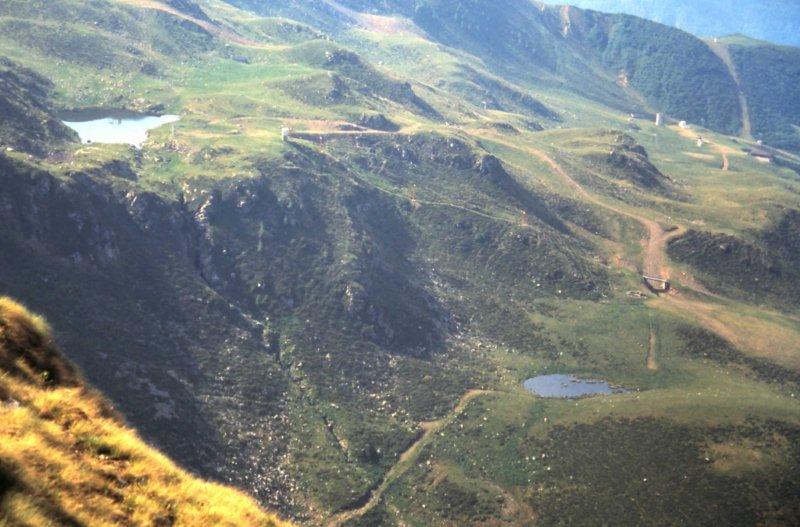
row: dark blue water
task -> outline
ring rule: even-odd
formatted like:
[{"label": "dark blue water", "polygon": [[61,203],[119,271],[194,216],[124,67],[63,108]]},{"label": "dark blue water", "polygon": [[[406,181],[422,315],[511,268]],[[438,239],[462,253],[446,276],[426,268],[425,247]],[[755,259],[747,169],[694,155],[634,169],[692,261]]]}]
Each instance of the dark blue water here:
[{"label": "dark blue water", "polygon": [[627,393],[626,389],[613,387],[605,381],[588,379],[581,379],[570,375],[558,374],[554,374],[535,377],[524,381],[524,388],[529,392],[541,397],[550,398],[577,398],[589,396]]}]

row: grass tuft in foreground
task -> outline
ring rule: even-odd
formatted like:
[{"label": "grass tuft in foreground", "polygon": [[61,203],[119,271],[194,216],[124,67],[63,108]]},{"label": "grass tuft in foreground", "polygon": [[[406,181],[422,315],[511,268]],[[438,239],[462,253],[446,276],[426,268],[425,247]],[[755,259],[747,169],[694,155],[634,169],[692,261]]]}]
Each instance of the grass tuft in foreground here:
[{"label": "grass tuft in foreground", "polygon": [[76,370],[55,348],[48,323],[9,298],[0,298],[0,525],[48,526],[53,525],[141,525],[154,526],[237,525],[281,527],[288,525],[262,510],[248,497],[232,489],[202,481],[176,467],[170,460],[147,445],[131,430],[125,426],[108,403],[84,384]]}]

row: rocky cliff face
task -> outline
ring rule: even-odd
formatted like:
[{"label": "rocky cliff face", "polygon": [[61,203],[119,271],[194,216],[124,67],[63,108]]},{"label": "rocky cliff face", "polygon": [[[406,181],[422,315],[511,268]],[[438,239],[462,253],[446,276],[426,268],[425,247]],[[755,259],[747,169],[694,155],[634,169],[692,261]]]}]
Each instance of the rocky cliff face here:
[{"label": "rocky cliff face", "polygon": [[[109,173],[96,178],[83,173],[61,178],[4,157],[0,162],[0,177],[6,190],[0,214],[8,227],[2,234],[4,269],[1,280],[5,291],[37,298],[37,307],[50,314],[53,321],[64,329],[64,346],[99,388],[109,395],[148,438],[154,439],[180,462],[210,476],[236,475],[239,485],[255,484],[256,478],[265,495],[269,486],[255,470],[243,468],[259,459],[272,459],[276,466],[278,453],[265,444],[253,444],[259,453],[238,447],[230,427],[242,423],[254,433],[268,433],[280,424],[281,373],[270,356],[255,353],[262,348],[261,331],[205,283],[197,266],[202,231],[181,201],[138,190],[134,185]],[[240,400],[244,406],[231,413],[224,400]]]}]

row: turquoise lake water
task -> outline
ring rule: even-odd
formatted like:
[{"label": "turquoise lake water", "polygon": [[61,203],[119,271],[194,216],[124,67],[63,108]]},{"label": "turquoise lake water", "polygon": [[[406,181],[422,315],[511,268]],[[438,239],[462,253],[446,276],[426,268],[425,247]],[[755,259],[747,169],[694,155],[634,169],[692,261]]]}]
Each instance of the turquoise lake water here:
[{"label": "turquoise lake water", "polygon": [[127,144],[140,148],[147,139],[149,131],[181,120],[178,115],[163,115],[159,116],[139,114],[131,112],[108,112],[104,115],[99,115],[97,109],[84,112],[72,112],[62,117],[64,124],[78,133],[82,142],[86,144],[92,143]]},{"label": "turquoise lake water", "polygon": [[541,397],[550,398],[576,398],[597,395],[628,393],[625,389],[611,386],[607,381],[588,379],[581,379],[570,375],[558,374],[553,374],[534,377],[524,382],[524,388],[529,392]]}]

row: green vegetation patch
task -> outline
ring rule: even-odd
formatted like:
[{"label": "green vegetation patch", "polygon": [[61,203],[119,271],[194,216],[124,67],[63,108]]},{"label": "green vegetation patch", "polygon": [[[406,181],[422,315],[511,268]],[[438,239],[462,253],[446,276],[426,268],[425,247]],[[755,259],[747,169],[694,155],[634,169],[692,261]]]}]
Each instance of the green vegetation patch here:
[{"label": "green vegetation patch", "polygon": [[711,361],[726,367],[739,366],[751,371],[760,380],[782,384],[795,389],[800,388],[800,372],[783,367],[766,360],[751,357],[733,347],[727,342],[714,334],[702,329],[686,327],[677,333],[684,342],[682,350],[686,355]]},{"label": "green vegetation patch", "polygon": [[768,303],[782,309],[800,304],[800,292],[793,286],[800,277],[800,251],[797,244],[800,239],[800,213],[794,210],[787,210],[763,230],[753,233],[750,240],[725,234],[691,231],[670,243],[668,249],[670,256],[676,260],[693,265],[700,271],[703,281],[717,291],[731,293],[751,301]]},{"label": "green vegetation patch", "polygon": [[318,68],[337,73],[343,77],[352,80],[354,88],[365,95],[383,97],[408,108],[410,111],[432,119],[438,119],[439,115],[437,111],[415,93],[410,83],[395,79],[379,71],[366,62],[353,52],[327,42],[315,41],[298,45],[286,52],[287,58]]},{"label": "green vegetation patch", "polygon": [[623,15],[612,16],[610,27],[605,27],[606,16],[586,14],[597,17],[597,25],[587,30],[587,42],[598,51],[602,61],[610,68],[626,77],[631,86],[643,94],[649,101],[673,116],[717,130],[734,134],[740,129],[741,116],[735,85],[725,65],[704,42],[686,33],[650,21]]},{"label": "green vegetation patch", "polygon": [[768,143],[780,148],[800,150],[800,90],[796,89],[800,81],[800,48],[765,45],[751,46],[731,45],[730,51],[738,72],[749,106],[754,135]]},{"label": "green vegetation patch", "polygon": [[[541,439],[532,439],[526,450],[537,454],[546,466],[537,475],[537,491],[532,503],[544,525],[572,525],[590,523],[622,525],[672,525],[685,522],[698,525],[712,525],[721,522],[728,525],[751,525],[767,519],[781,523],[790,520],[799,508],[800,452],[796,442],[800,429],[780,422],[752,422],[744,426],[709,429],[679,425],[665,419],[642,418],[632,420],[606,419],[590,425],[558,426]],[[754,478],[742,478],[716,470],[704,446],[710,437],[717,442],[734,441],[742,437],[772,438],[779,435],[794,444],[782,470],[774,474],[769,465]]]}]

